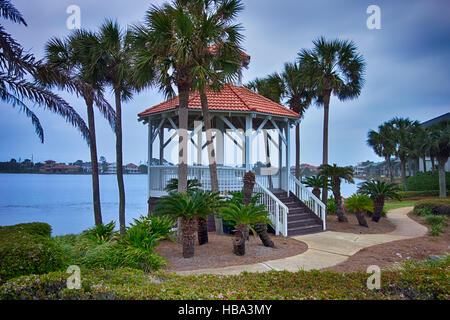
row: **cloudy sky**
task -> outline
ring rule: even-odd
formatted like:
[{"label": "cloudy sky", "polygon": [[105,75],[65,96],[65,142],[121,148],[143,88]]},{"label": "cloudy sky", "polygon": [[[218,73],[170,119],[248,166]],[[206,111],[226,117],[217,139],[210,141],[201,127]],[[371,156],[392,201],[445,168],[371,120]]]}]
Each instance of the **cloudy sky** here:
[{"label": "cloudy sky", "polygon": [[[342,102],[332,97],[330,108],[329,149],[329,162],[344,165],[352,165],[365,160],[380,160],[365,143],[368,129],[376,129],[379,124],[396,116],[425,121],[450,111],[450,82],[448,77],[450,73],[450,2],[446,0],[388,0],[384,1],[348,0],[244,0],[245,9],[238,19],[243,25],[245,38],[244,47],[252,57],[249,69],[245,71],[243,82],[281,70],[285,62],[294,61],[301,48],[312,48],[312,41],[322,35],[329,39],[352,39],[367,63],[366,83],[358,100]],[[106,18],[116,18],[124,26],[140,22],[150,4],[158,4],[164,1],[129,0],[125,1],[105,0],[13,0],[14,5],[22,12],[28,23],[28,27],[2,22],[10,33],[28,50],[41,59],[45,44],[52,36],[64,37],[70,33],[66,26],[68,15],[65,10],[71,5],[78,5],[81,9],[81,26],[93,30]],[[34,108],[45,130],[46,144],[40,144],[29,119],[4,103],[0,103],[0,161],[6,161],[12,158],[21,159],[34,157],[35,162],[50,159],[63,162],[72,162],[78,159],[89,161],[89,149],[76,130],[67,124],[59,117],[47,111]],[[162,95],[155,90],[148,90],[124,106],[124,161],[137,163],[146,161],[146,128],[137,121],[137,113],[164,100]],[[322,154],[322,138],[323,110],[313,106],[306,113],[302,126],[302,162],[320,165]],[[114,136],[106,121],[96,116],[98,148],[98,156],[105,156],[108,161],[114,162]],[[368,5],[377,4],[381,10],[381,30],[369,30],[366,25]],[[62,92],[61,94],[86,119],[85,107],[82,101]]]}]

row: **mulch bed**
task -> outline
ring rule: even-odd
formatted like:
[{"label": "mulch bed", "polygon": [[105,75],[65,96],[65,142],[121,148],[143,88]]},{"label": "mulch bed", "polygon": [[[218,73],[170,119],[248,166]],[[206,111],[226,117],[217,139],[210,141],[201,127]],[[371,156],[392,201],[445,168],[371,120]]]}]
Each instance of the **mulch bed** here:
[{"label": "mulch bed", "polygon": [[271,234],[271,239],[274,241],[276,248],[268,248],[263,246],[259,238],[250,236],[250,241],[246,243],[246,254],[243,256],[236,256],[233,252],[232,236],[228,235],[217,235],[214,233],[209,233],[209,242],[201,246],[196,245],[195,250],[195,254],[193,258],[186,259],[182,257],[182,245],[168,240],[164,241],[157,247],[155,251],[161,254],[168,262],[169,266],[163,269],[168,272],[177,271],[183,271],[210,268],[216,268],[257,263],[275,259],[280,259],[300,254],[306,251],[308,247],[305,243],[290,238],[278,237]]},{"label": "mulch bed", "polygon": [[346,215],[349,221],[347,222],[338,222],[336,215],[327,215],[327,230],[330,231],[343,232],[359,234],[380,234],[387,233],[391,232],[395,230],[395,225],[383,216],[378,223],[371,220],[371,218],[366,215],[366,220],[368,224],[369,228],[363,227],[359,225],[356,216],[352,213],[347,212]]},{"label": "mulch bed", "polygon": [[[378,265],[381,269],[391,267],[406,260],[423,260],[432,255],[442,255],[450,252],[450,227],[446,227],[443,233],[439,236],[431,236],[427,235],[422,237],[404,240],[400,240],[383,244],[372,246],[361,250],[344,262],[332,267],[327,268],[322,270],[331,270],[341,272],[350,272],[360,270],[366,271],[368,266],[373,265]],[[429,228],[428,224],[425,223],[423,218],[410,213],[407,215],[412,219],[424,225]]]}]

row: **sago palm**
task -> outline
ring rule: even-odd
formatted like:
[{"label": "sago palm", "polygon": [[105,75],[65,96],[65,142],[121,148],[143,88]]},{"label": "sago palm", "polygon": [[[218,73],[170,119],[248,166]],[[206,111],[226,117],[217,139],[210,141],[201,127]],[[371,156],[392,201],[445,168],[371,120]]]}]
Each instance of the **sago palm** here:
[{"label": "sago palm", "polygon": [[[37,135],[41,142],[44,143],[44,131],[39,119],[33,111],[29,108],[28,103],[41,107],[61,116],[69,123],[79,130],[85,140],[89,143],[89,131],[84,121],[72,107],[64,100],[57,95],[48,90],[41,84],[40,77],[44,77],[48,79],[56,79],[62,75],[55,71],[50,72],[42,67],[42,62],[35,59],[33,55],[25,52],[25,50],[6,30],[4,26],[0,24],[0,100],[15,108],[16,107],[28,117],[29,117]],[[14,6],[10,1],[4,0],[0,0],[0,14],[1,18],[26,26],[28,26],[23,16]]]},{"label": "sago palm", "polygon": [[320,198],[320,193],[321,193],[320,189],[325,188],[329,188],[330,186],[328,179],[326,177],[317,175],[318,176],[313,176],[304,178],[303,183],[304,185],[313,189],[312,192],[319,200]]},{"label": "sago palm", "polygon": [[236,223],[236,227],[235,238],[233,243],[234,247],[234,253],[240,256],[245,255],[245,235],[248,234],[248,230],[250,229],[256,237],[256,231],[252,228],[251,228],[250,224],[255,223],[264,223],[268,224],[272,222],[268,218],[268,213],[264,205],[257,205],[253,204],[243,205],[238,205],[229,203],[221,209],[221,218],[225,220],[232,221]]},{"label": "sago palm", "polygon": [[368,211],[372,212],[374,207],[373,202],[367,195],[361,194],[354,194],[349,198],[345,199],[345,204],[347,211],[354,212],[357,218],[359,225],[364,227],[368,227],[367,221],[364,216],[364,212]]},{"label": "sago palm", "polygon": [[390,199],[394,199],[401,200],[401,197],[399,193],[400,189],[397,184],[393,183],[388,183],[376,180],[372,180],[370,181],[366,181],[358,186],[358,193],[363,194],[369,196],[373,200],[374,206],[374,214],[372,220],[378,222],[382,215],[385,200]]},{"label": "sago palm", "polygon": [[340,188],[341,186],[341,180],[345,180],[349,183],[354,183],[353,177],[354,175],[354,171],[352,167],[338,167],[335,163],[333,166],[329,165],[321,165],[319,168],[319,175],[326,177],[330,179],[331,188],[334,196],[334,200],[336,207],[336,213],[340,222],[347,222],[348,220],[345,214],[342,204],[342,200]]},{"label": "sago palm", "polygon": [[[324,109],[323,146],[323,165],[328,164],[328,135],[329,111],[330,99],[332,95],[336,96],[339,100],[343,101],[356,98],[360,95],[364,82],[365,63],[363,57],[357,52],[357,48],[353,41],[334,40],[329,41],[322,37],[313,41],[314,47],[312,50],[302,49],[298,55],[299,63],[305,71],[305,76],[308,86],[314,92],[316,100],[319,105],[323,105]],[[323,202],[326,203],[327,199],[327,189],[324,189],[322,196]]]}]

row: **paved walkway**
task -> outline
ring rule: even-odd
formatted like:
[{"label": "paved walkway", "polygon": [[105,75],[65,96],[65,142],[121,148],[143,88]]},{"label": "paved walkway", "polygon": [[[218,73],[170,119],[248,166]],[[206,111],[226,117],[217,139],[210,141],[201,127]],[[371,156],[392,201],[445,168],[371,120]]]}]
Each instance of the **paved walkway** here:
[{"label": "paved walkway", "polygon": [[427,228],[407,217],[407,213],[413,210],[412,206],[393,210],[388,212],[389,220],[397,227],[393,232],[385,234],[357,234],[329,231],[314,234],[292,237],[295,239],[303,242],[308,245],[308,250],[301,254],[295,256],[248,265],[233,266],[221,268],[207,269],[177,272],[182,275],[195,274],[222,274],[227,275],[238,274],[244,271],[251,272],[264,272],[270,270],[275,270],[279,271],[284,270],[295,272],[299,270],[305,270],[320,269],[333,266],[346,260],[363,248],[393,241],[421,237],[427,233]]}]

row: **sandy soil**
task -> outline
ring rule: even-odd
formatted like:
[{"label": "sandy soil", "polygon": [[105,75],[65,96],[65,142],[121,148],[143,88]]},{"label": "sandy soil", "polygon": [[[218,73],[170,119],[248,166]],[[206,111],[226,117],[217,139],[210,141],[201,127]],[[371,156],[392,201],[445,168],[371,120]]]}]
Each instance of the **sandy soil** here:
[{"label": "sandy soil", "polygon": [[[441,255],[446,253],[450,253],[450,227],[447,227],[444,232],[439,236],[431,236],[427,235],[422,237],[391,242],[362,249],[357,253],[344,262],[335,266],[322,270],[331,270],[341,272],[350,272],[360,270],[366,271],[368,266],[373,265],[378,265],[381,269],[391,267],[408,259],[421,260],[427,259],[431,255]],[[422,218],[409,212],[408,217],[428,227]]]},{"label": "sandy soil", "polygon": [[338,222],[336,215],[327,215],[327,230],[330,231],[343,232],[359,234],[380,234],[387,233],[391,232],[395,230],[395,225],[389,221],[389,219],[382,217],[378,223],[372,221],[371,218],[366,215],[366,220],[370,228],[363,227],[359,225],[357,219],[355,215],[347,212],[348,222]]},{"label": "sandy soil", "polygon": [[180,244],[169,241],[164,241],[159,245],[155,251],[161,254],[168,261],[169,266],[163,269],[169,271],[179,271],[194,270],[204,268],[215,268],[239,265],[252,264],[301,254],[307,250],[307,246],[305,243],[289,238],[278,237],[273,235],[271,237],[275,244],[276,248],[270,248],[264,247],[259,239],[251,236],[250,241],[246,243],[246,252],[245,256],[237,256],[233,254],[232,236],[228,235],[219,236],[214,233],[209,233],[209,243],[201,246],[196,245],[195,250],[195,256],[186,260],[182,256],[182,248]]}]

